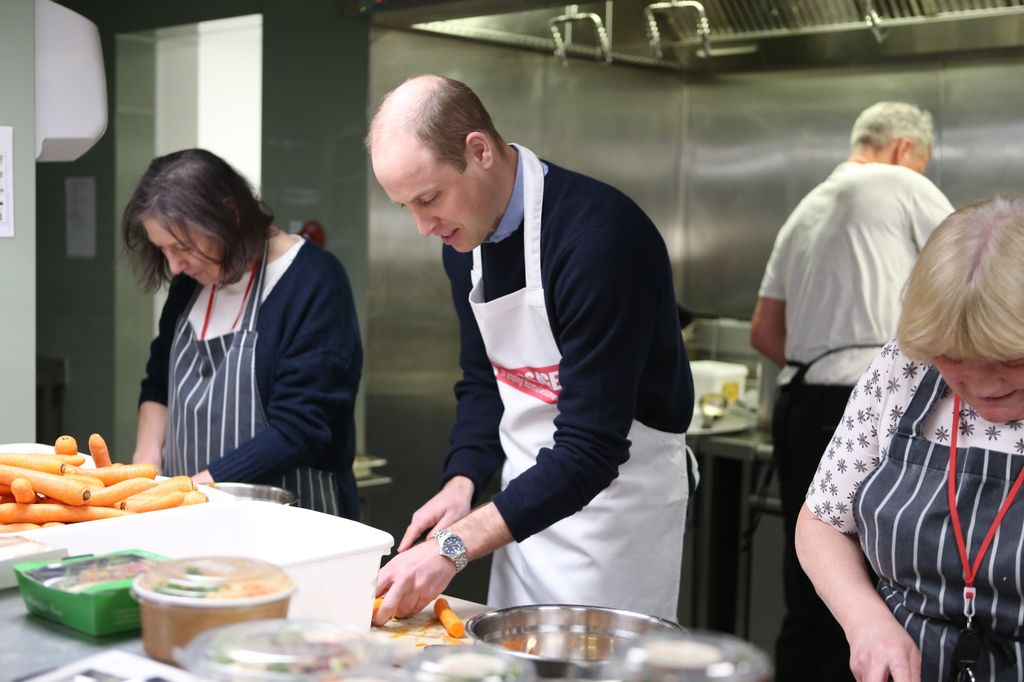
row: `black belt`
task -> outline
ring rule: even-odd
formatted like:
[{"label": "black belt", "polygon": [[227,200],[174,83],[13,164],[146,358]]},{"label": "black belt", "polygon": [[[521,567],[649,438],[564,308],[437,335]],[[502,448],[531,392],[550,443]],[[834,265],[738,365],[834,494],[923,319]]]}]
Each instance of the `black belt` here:
[{"label": "black belt", "polygon": [[843,351],[855,349],[880,348],[885,343],[878,343],[874,344],[862,344],[850,345],[834,348],[826,351],[820,354],[809,361],[804,363],[790,360],[786,360],[786,367],[797,367],[797,371],[793,376],[790,382],[782,388],[790,386],[794,387],[805,384],[804,378],[810,367],[827,356]]}]

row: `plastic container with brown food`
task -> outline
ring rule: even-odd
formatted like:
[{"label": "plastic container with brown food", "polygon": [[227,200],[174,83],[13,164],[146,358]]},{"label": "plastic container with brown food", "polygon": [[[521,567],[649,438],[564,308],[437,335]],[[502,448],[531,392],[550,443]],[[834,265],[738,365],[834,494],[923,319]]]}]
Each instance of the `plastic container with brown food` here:
[{"label": "plastic container with brown food", "polygon": [[132,591],[140,606],[143,643],[146,653],[158,660],[174,663],[174,648],[186,646],[197,634],[216,627],[246,621],[286,617],[291,596],[295,588],[291,579],[281,568],[267,562],[239,557],[206,556],[180,559],[162,563],[136,579]]}]

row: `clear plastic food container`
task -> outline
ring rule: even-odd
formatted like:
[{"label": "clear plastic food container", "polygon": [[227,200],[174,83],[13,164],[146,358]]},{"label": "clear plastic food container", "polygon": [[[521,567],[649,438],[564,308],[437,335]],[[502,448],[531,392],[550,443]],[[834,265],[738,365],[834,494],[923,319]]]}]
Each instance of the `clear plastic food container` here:
[{"label": "clear plastic food container", "polygon": [[523,658],[478,644],[468,646],[440,646],[427,648],[406,661],[403,668],[413,673],[414,679],[420,682],[528,682],[536,679],[536,671],[532,662]]},{"label": "clear plastic food container", "polygon": [[667,633],[640,637],[619,655],[611,668],[615,677],[626,682],[768,682],[772,677],[772,667],[766,654],[754,646],[734,636],[715,632],[702,631],[685,633]]},{"label": "clear plastic food container", "polygon": [[369,668],[362,668],[346,671],[343,675],[326,679],[319,682],[332,682],[336,680],[340,682],[414,682],[415,678],[410,671],[398,668],[377,666]]},{"label": "clear plastic food container", "polygon": [[272,619],[228,625],[204,632],[176,654],[177,662],[196,677],[217,682],[325,682],[350,678],[346,672],[353,669],[380,667],[382,671],[391,662],[390,647],[367,631],[348,625],[316,620],[296,619]]},{"label": "clear plastic food container", "polygon": [[295,587],[288,575],[280,568],[267,562],[240,557],[207,556],[179,559],[162,563],[138,577],[131,590],[139,603],[144,647],[149,656],[172,664],[174,649],[188,644],[197,634],[218,626],[245,621],[285,617]]}]

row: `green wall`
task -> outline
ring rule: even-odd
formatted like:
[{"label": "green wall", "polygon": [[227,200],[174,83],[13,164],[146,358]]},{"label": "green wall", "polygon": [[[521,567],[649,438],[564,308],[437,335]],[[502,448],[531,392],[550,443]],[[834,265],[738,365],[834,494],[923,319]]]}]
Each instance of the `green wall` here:
[{"label": "green wall", "polygon": [[[144,42],[131,51],[131,63],[116,65],[115,35],[244,14],[263,13],[263,191],[283,228],[292,220],[318,219],[325,227],[329,248],[343,260],[352,279],[361,321],[365,319],[367,242],[366,158],[360,142],[366,128],[369,24],[366,19],[343,16],[335,3],[282,0],[180,0],[174,3],[153,3],[130,0],[66,0],[61,3],[91,19],[100,28],[107,71],[110,125],[96,146],[75,163],[38,165],[40,224],[38,294],[39,351],[68,359],[69,381],[65,395],[65,430],[81,440],[93,432],[107,433],[115,459],[127,461],[134,446],[135,407],[152,329],[151,298],[140,293],[124,258],[120,258],[119,217],[128,194],[152,154],[152,118],[144,102],[119,100],[119,83],[130,83],[134,99],[146,77],[147,54]],[[95,175],[97,179],[97,258],[69,259],[64,256],[63,185],[66,176]],[[31,12],[32,0],[16,0],[25,3]]]},{"label": "green wall", "polygon": [[[319,220],[326,232],[326,247],[344,263],[352,284],[364,343],[366,338],[368,238],[367,157],[363,144],[367,126],[369,67],[369,25],[367,20],[338,18],[335,3],[268,0],[263,3],[264,20],[263,131],[262,169],[265,199],[274,210],[278,226],[286,227],[293,221]],[[357,451],[364,451],[365,391],[360,391],[357,409]]]},{"label": "green wall", "polygon": [[35,289],[37,236],[35,159],[34,16],[34,0],[3,0],[0,4],[0,63],[6,67],[0,70],[0,125],[13,127],[13,149],[14,239],[0,238],[0,309],[3,313],[0,339],[0,442],[31,442],[35,440],[35,389],[36,294]]}]

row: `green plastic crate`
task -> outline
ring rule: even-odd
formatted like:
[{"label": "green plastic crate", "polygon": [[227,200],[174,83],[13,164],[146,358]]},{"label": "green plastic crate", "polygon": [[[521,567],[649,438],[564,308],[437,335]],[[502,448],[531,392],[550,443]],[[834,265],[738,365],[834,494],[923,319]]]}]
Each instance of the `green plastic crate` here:
[{"label": "green plastic crate", "polygon": [[27,610],[32,614],[49,619],[94,636],[101,636],[140,628],[139,606],[131,594],[131,587],[135,577],[166,557],[141,550],[126,550],[104,554],[71,557],[58,561],[40,561],[17,564],[14,569]]}]

